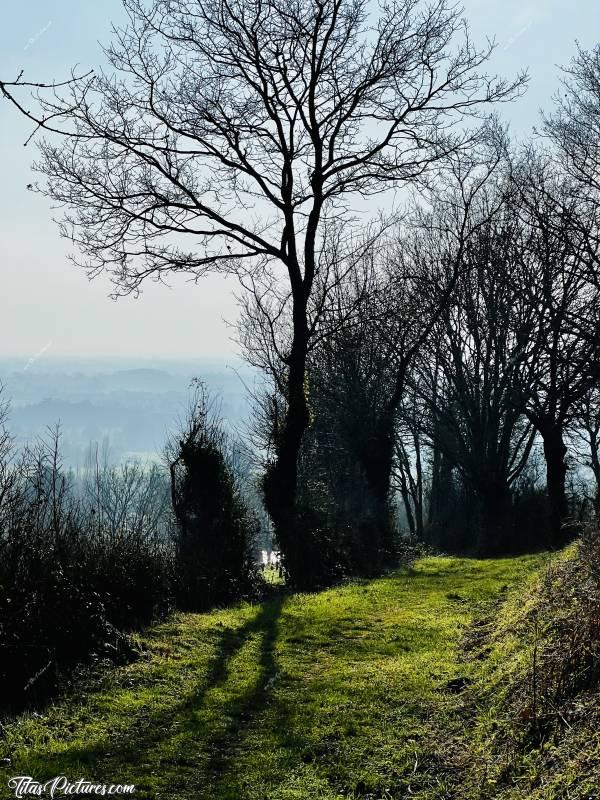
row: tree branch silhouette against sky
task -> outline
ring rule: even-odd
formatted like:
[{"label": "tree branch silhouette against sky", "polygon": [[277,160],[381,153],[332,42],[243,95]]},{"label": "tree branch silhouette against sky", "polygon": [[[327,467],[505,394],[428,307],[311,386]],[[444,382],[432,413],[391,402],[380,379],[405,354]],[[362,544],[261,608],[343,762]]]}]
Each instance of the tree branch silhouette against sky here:
[{"label": "tree branch silhouette against sky", "polygon": [[[108,299],[112,287],[104,277],[89,283],[84,273],[72,265],[65,256],[73,249],[61,238],[52,220],[49,201],[26,190],[35,177],[29,168],[37,153],[33,144],[23,147],[33,128],[4,102],[0,104],[0,153],[2,157],[4,190],[0,198],[3,284],[9,303],[3,315],[0,354],[30,357],[44,348],[48,355],[99,355],[124,354],[148,357],[231,356],[236,348],[224,319],[233,321],[237,314],[233,292],[236,282],[220,276],[206,276],[197,286],[181,277],[169,280],[172,290],[148,283],[140,298]],[[552,95],[559,89],[559,64],[566,64],[576,52],[575,38],[584,48],[592,45],[600,13],[594,0],[583,0],[574,7],[565,0],[496,3],[468,0],[464,8],[475,44],[484,46],[486,37],[497,39],[497,47],[490,63],[490,71],[510,77],[523,69],[529,70],[530,82],[527,95],[500,109],[502,118],[510,123],[512,135],[525,137],[539,120],[539,109],[550,107]],[[24,69],[24,79],[36,80],[41,75],[58,79],[66,77],[75,63],[84,71],[103,62],[99,42],[109,43],[111,22],[120,23],[124,15],[119,0],[109,0],[101,4],[71,0],[47,3],[35,0],[26,4],[12,4],[5,10],[0,39],[0,75],[15,78]],[[379,202],[376,196],[369,201],[375,213]]]}]

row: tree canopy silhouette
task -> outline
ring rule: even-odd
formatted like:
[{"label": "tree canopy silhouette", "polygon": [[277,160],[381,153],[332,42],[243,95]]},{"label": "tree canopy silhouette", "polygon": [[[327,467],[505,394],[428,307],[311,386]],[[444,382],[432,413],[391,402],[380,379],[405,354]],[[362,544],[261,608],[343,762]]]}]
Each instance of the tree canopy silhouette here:
[{"label": "tree canopy silhouette", "polygon": [[[416,0],[394,0],[376,9],[363,0],[123,0],[129,23],[114,29],[113,41],[104,51],[110,67],[56,85],[36,85],[22,79],[0,82],[1,92],[40,128],[55,135],[42,143],[38,168],[48,180],[42,190],[65,209],[61,231],[76,244],[91,275],[108,270],[119,292],[137,292],[145,279],[182,271],[198,278],[212,270],[253,277],[267,275],[267,293],[275,287],[288,306],[290,331],[282,358],[286,392],[286,416],[266,490],[267,505],[286,553],[285,537],[293,536],[298,454],[310,417],[306,386],[307,354],[312,331],[309,314],[319,262],[327,248],[326,235],[333,224],[344,225],[348,235],[359,223],[354,209],[358,199],[372,197],[422,177],[433,165],[474,148],[480,134],[473,120],[491,104],[513,98],[525,84],[524,75],[509,81],[490,76],[484,67],[494,45],[475,48],[459,10],[447,0],[424,4]],[[38,88],[38,111],[28,111],[18,93],[28,86]],[[261,304],[267,317],[272,305]]]}]

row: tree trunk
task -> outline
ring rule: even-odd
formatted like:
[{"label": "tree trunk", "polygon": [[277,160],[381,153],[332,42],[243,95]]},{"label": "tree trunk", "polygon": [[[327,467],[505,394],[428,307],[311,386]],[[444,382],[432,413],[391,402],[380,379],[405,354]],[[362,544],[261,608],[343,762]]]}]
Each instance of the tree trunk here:
[{"label": "tree trunk", "polygon": [[568,524],[568,505],[565,485],[566,481],[567,467],[566,460],[567,448],[564,444],[562,427],[554,426],[542,432],[547,476],[547,493],[549,509],[549,542],[552,547],[562,547],[568,542],[572,535],[572,529]]},{"label": "tree trunk", "polygon": [[377,547],[380,566],[389,566],[393,564],[395,559],[395,551],[394,534],[390,504],[391,477],[393,461],[394,433],[393,419],[385,419],[380,422],[372,436],[364,444],[360,449],[359,457],[369,489],[371,504],[373,546]]},{"label": "tree trunk", "polygon": [[400,489],[402,497],[409,530],[411,538],[415,538],[416,534],[416,528],[415,517],[413,513],[411,493],[410,493],[406,476],[404,470],[401,466],[400,471]]},{"label": "tree trunk", "polygon": [[477,540],[477,554],[481,556],[506,554],[515,545],[512,534],[513,523],[512,506],[512,494],[506,481],[499,477],[488,476],[488,480],[479,487],[478,495],[480,504],[480,513],[479,528]]},{"label": "tree trunk", "polygon": [[424,527],[423,489],[423,474],[421,452],[421,447],[418,433],[414,433],[414,441],[416,461],[416,494],[415,507],[416,529],[416,536],[419,541],[423,541]]},{"label": "tree trunk", "polygon": [[426,538],[427,542],[449,552],[456,552],[455,529],[453,514],[455,507],[455,486],[453,480],[453,465],[444,453],[435,447],[433,458]]},{"label": "tree trunk", "polygon": [[265,506],[274,524],[275,534],[289,583],[297,588],[310,588],[310,577],[313,559],[319,556],[309,544],[309,532],[301,530],[297,506],[298,461],[304,435],[310,421],[308,401],[306,394],[306,367],[307,351],[306,310],[296,303],[294,309],[294,338],[289,360],[287,408],[286,418],[276,446],[276,460],[265,476],[264,485]]}]

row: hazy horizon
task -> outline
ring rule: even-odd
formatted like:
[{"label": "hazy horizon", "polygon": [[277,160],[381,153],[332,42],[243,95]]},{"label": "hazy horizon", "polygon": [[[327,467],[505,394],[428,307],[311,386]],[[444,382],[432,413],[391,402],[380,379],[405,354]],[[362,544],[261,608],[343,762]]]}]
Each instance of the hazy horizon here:
[{"label": "hazy horizon", "polygon": [[181,358],[105,357],[50,356],[24,365],[21,358],[0,356],[0,383],[3,401],[9,401],[8,428],[19,447],[45,437],[58,424],[61,431],[61,455],[66,466],[76,469],[84,465],[90,445],[107,443],[112,461],[153,460],[159,457],[170,434],[186,414],[193,391],[191,379],[200,378],[205,382],[220,409],[220,415],[230,430],[236,431],[248,416],[250,399],[246,388],[254,382],[252,370],[235,359],[214,357],[186,359]]}]

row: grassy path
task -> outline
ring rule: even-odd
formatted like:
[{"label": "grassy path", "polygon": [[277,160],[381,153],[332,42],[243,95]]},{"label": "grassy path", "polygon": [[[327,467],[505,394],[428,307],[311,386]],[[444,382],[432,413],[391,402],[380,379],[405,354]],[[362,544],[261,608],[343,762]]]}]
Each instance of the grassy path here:
[{"label": "grassy path", "polygon": [[0,769],[1,797],[11,797],[6,780],[13,775],[31,775],[40,780],[60,775],[109,783],[136,783],[136,798],[216,800],[329,800],[345,798],[442,798],[447,796],[440,766],[445,754],[434,732],[453,725],[456,696],[447,690],[448,681],[468,674],[468,665],[458,663],[457,646],[462,630],[483,605],[536,568],[541,559],[530,557],[481,561],[450,558],[423,558],[413,569],[370,582],[358,583],[312,595],[282,596],[261,605],[246,605],[205,615],[181,615],[145,634],[147,657],[126,667],[111,670],[100,687],[56,704],[40,716],[26,714],[0,731]]}]

